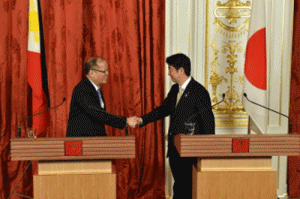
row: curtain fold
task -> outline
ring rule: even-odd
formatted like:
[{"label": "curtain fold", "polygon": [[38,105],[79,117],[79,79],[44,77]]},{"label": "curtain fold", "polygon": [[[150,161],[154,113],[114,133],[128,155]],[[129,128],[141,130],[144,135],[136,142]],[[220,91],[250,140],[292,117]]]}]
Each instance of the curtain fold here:
[{"label": "curtain fold", "polygon": [[[63,1],[44,0],[40,2],[43,25],[45,60],[47,71],[50,107],[60,104],[63,98],[67,98],[66,102],[60,107],[50,111],[50,125],[45,134],[49,137],[65,137],[72,92],[75,86],[84,76],[84,63],[92,56],[102,56],[107,60],[109,68],[109,76],[108,83],[102,87],[108,112],[128,117],[134,115],[141,116],[161,104],[164,98],[164,77],[165,65],[164,48],[165,44],[164,35],[165,2],[158,0],[81,0]],[[27,59],[28,1],[15,1],[5,0],[0,6],[1,13],[0,23],[1,27],[0,32],[0,57],[0,98],[0,110],[1,114],[0,127],[1,142],[0,177],[0,199],[6,199],[27,165],[27,161],[22,162],[10,161],[9,141],[11,137],[17,137],[18,122],[30,115],[31,91],[27,82]],[[144,199],[165,198],[164,163],[164,137],[162,120],[141,128],[129,129],[129,134],[136,136],[136,159],[113,160],[117,173],[117,198],[139,198]],[[30,168],[17,188],[16,193],[32,196],[32,173],[36,172]],[[126,131],[107,127],[108,136],[124,136]],[[30,125],[30,121],[25,121],[22,126],[24,136],[26,127]],[[22,198],[17,195],[11,198]]]},{"label": "curtain fold", "polygon": [[[293,37],[292,60],[291,74],[290,97],[290,117],[292,121],[293,134],[300,134],[300,105],[300,47],[300,28],[299,24],[300,14],[300,0],[295,0],[294,9],[294,16]],[[289,194],[289,198],[300,198],[300,156],[289,156],[288,159],[288,172]]]}]

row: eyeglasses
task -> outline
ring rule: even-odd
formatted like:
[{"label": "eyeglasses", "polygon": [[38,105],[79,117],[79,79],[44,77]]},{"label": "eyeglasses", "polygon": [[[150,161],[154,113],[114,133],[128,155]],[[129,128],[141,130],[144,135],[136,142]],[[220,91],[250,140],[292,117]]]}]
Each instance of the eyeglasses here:
[{"label": "eyeglasses", "polygon": [[102,71],[94,69],[90,69],[96,71],[103,73],[105,73],[109,71],[109,70]]}]

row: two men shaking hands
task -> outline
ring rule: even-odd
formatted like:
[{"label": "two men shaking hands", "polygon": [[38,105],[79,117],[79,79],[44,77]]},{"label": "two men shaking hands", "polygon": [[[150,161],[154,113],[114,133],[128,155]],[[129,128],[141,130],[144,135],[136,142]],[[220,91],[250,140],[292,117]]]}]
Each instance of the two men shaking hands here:
[{"label": "two men shaking hands", "polygon": [[67,137],[107,136],[105,130],[105,124],[116,128],[123,129],[126,125],[130,127],[134,128],[138,125],[141,127],[170,115],[170,122],[168,136],[168,149],[167,156],[169,159],[171,169],[174,179],[173,193],[174,193],[173,199],[179,199],[181,198],[192,199],[192,165],[196,160],[192,158],[181,158],[174,145],[174,137],[178,134],[185,133],[185,123],[191,116],[196,115],[193,119],[196,124],[194,134],[215,134],[215,121],[211,106],[211,100],[208,91],[198,82],[191,77],[191,61],[186,55],[179,53],[167,57],[166,62],[168,65],[168,74],[174,83],[162,104],[150,112],[141,117],[133,116],[128,118],[116,115],[106,112],[106,106],[104,98],[101,91],[101,86],[107,82],[108,74],[108,66],[106,60],[100,57],[93,57],[88,60],[85,66],[85,71],[86,77],[74,88],[71,101],[68,125],[67,133]]}]

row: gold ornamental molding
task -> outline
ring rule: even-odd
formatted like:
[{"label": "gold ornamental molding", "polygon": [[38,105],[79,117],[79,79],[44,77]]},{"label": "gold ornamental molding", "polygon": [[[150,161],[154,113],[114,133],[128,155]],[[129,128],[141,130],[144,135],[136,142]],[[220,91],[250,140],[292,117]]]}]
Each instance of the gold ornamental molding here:
[{"label": "gold ornamental molding", "polygon": [[[215,1],[215,5],[212,5],[211,9],[207,9],[207,16],[213,16],[212,21],[208,20],[212,17],[207,17],[208,42],[209,46],[206,46],[208,55],[207,60],[208,65],[210,71],[207,77],[208,83],[211,87],[210,93],[211,93],[212,104],[215,104],[222,99],[222,94],[225,93],[225,97],[224,102],[214,107],[213,110],[215,117],[217,127],[239,127],[248,125],[248,117],[242,105],[242,99],[243,77],[245,52],[249,27],[249,23],[251,11],[251,3],[249,0],[245,1],[235,0],[229,0],[224,3],[224,1]],[[213,27],[210,29],[210,24]]]},{"label": "gold ornamental molding", "polygon": [[[226,83],[228,81],[226,77],[225,79],[224,76],[219,75],[218,71],[217,71],[216,67],[220,65],[219,60],[219,54],[220,50],[216,49],[215,43],[215,39],[214,38],[211,45],[212,51],[214,54],[214,56],[211,62],[211,66],[210,70],[212,74],[210,77],[209,82],[212,86],[212,92],[211,99],[213,104],[216,104],[219,100],[217,96],[217,86],[223,82],[223,79]],[[214,106],[215,110],[217,110],[219,106]]]},{"label": "gold ornamental molding", "polygon": [[[243,3],[238,0],[231,0],[226,3],[222,4],[219,0],[216,4],[216,8],[214,13],[215,17],[214,22],[216,30],[216,32],[219,32],[227,37],[233,38],[240,37],[248,32],[249,28],[249,24],[251,9],[251,5],[250,1]],[[242,20],[242,23],[238,23],[238,20]]]},{"label": "gold ornamental molding", "polygon": [[239,45],[241,42],[237,42],[234,40],[229,40],[222,48],[224,53],[225,53],[229,52],[226,57],[228,58],[227,62],[229,66],[226,68],[225,73],[229,73],[230,75],[230,86],[229,84],[228,89],[225,93],[227,97],[225,99],[225,104],[231,108],[228,110],[232,110],[232,106],[235,110],[237,109],[240,111],[237,105],[240,102],[241,94],[238,93],[235,88],[236,87],[234,83],[237,81],[234,81],[234,76],[238,71],[238,69],[235,65],[237,61],[236,58],[239,56],[235,53],[237,52],[241,53],[243,52],[243,48]]}]

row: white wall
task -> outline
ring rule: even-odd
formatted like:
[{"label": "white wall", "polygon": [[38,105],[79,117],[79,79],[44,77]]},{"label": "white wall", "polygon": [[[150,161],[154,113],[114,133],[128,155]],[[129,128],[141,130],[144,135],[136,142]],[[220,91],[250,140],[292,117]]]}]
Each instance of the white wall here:
[{"label": "white wall", "polygon": [[[244,51],[247,40],[247,34],[241,34],[237,37],[224,36],[220,37],[220,31],[216,31],[215,23],[217,4],[218,1],[222,4],[230,2],[228,0],[166,0],[166,42],[165,51],[167,56],[180,52],[184,53],[190,57],[192,62],[192,76],[206,87],[211,94],[212,88],[208,81],[212,74],[210,70],[214,53],[211,49],[212,39],[216,39],[216,47],[220,49],[227,37],[228,40],[235,39]],[[290,81],[292,37],[294,1],[288,0],[266,0],[267,53],[268,63],[268,99],[270,108],[288,115],[289,111]],[[225,121],[215,129],[217,134],[243,134],[247,133],[247,126],[244,125],[247,117],[245,114],[234,114],[234,122],[227,126]],[[286,157],[273,157],[273,167],[278,171],[278,185],[277,193],[279,198],[286,198],[287,194],[286,174],[287,166],[287,162]],[[286,134],[288,131],[288,120],[280,115],[270,112],[269,119],[268,134]],[[172,196],[172,176],[170,172],[167,159],[166,162],[166,196]],[[237,57],[237,61],[235,66],[239,71],[243,71],[243,52],[236,52]],[[218,61],[221,66],[228,67],[226,53],[219,52],[219,59]],[[165,93],[167,94],[172,84],[170,79],[167,74],[167,65],[166,67],[166,74]],[[218,97],[227,88],[228,82],[223,81],[218,87]],[[235,83],[235,88],[240,95],[242,91],[238,88],[243,84]],[[220,118],[220,121],[228,116],[224,115],[215,115],[216,118]],[[228,75],[220,70],[219,73],[228,79]],[[243,23],[243,19],[239,19],[236,25]],[[169,123],[168,125],[168,118],[166,121],[166,135]],[[246,3],[248,0],[240,0],[239,3]],[[236,78],[241,74],[236,73]],[[226,19],[222,18],[223,22]]]}]

